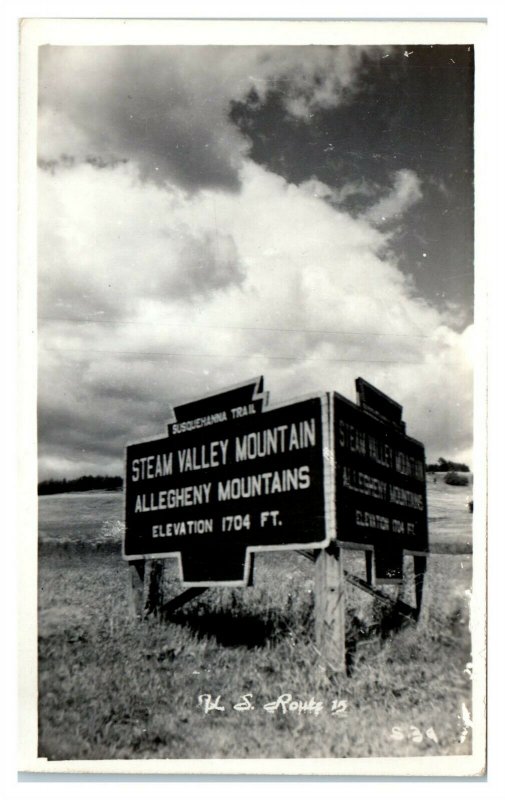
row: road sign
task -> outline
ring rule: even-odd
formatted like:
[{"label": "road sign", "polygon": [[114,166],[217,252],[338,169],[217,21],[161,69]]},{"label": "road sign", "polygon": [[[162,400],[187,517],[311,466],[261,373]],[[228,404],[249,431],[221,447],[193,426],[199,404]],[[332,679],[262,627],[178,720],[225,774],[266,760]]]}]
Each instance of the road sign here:
[{"label": "road sign", "polygon": [[402,406],[359,377],[356,382],[358,405],[335,393],[326,393],[270,408],[261,378],[176,407],[165,436],[131,445],[126,448],[126,470],[124,558],[129,559],[179,557],[181,579],[186,586],[245,585],[250,578],[251,552],[272,549],[318,549],[336,539],[337,545],[372,550],[375,554],[375,575],[377,582],[401,582],[404,551],[419,555],[427,553],[428,539],[424,449],[421,443],[406,435]]},{"label": "road sign", "polygon": [[336,469],[337,542],[343,546],[363,547],[375,550],[376,577],[378,582],[393,582],[401,580],[403,550],[418,554],[427,553],[428,537],[424,447],[420,442],[406,435],[401,406],[361,379],[356,382],[360,406],[356,405],[338,394],[333,395],[334,460]]},{"label": "road sign", "polygon": [[325,548],[335,536],[333,466],[324,455],[331,446],[329,426],[330,394],[326,393],[275,407],[264,408],[263,380],[259,380],[174,408],[175,421],[169,422],[167,436],[130,445],[126,448],[125,523],[124,555],[126,559],[178,557],[180,565],[181,580],[185,586],[246,585],[249,579],[251,553],[262,550]]}]

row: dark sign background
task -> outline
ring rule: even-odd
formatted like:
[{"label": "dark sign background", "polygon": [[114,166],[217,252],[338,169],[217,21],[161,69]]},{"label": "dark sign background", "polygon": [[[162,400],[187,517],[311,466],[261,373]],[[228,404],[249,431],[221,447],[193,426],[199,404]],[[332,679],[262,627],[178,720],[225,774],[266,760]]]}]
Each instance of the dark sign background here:
[{"label": "dark sign background", "polygon": [[401,557],[403,549],[421,553],[428,551],[428,540],[424,448],[421,443],[405,435],[403,426],[378,419],[336,393],[333,399],[334,448],[336,472],[337,539],[339,543],[374,547],[377,578],[401,578]]},{"label": "dark sign background", "polygon": [[[334,534],[332,506],[331,468],[323,457],[323,443],[330,444],[329,439],[323,441],[323,429],[327,429],[328,395],[249,415],[167,437],[128,446],[126,453],[126,524],[124,556],[130,558],[181,553],[183,581],[187,583],[247,583],[246,548],[324,546]],[[247,476],[261,475],[262,486],[271,485],[273,480],[268,474],[277,472],[283,481],[286,469],[294,473],[301,487],[250,497],[241,497],[218,500],[218,485],[234,479],[245,479],[245,494],[248,490]],[[235,441],[249,434],[258,434],[261,445],[263,432],[284,426],[284,451],[236,462],[235,457]],[[159,492],[210,484],[208,503],[168,509],[153,509],[159,502]],[[172,453],[172,474],[141,478],[139,469],[140,458]],[[221,444],[214,445],[215,466],[180,472],[179,453],[190,450],[197,465],[210,458],[211,443],[227,441],[226,463],[217,463],[223,460]],[[183,522],[187,525],[212,526],[212,531],[177,534],[175,526]],[[315,436],[304,440],[303,422],[313,420],[310,429]],[[299,435],[297,448],[291,438],[292,426]],[[151,473],[155,471],[156,460],[151,459]],[[139,503],[149,510],[138,511]],[[257,441],[253,435],[253,453]],[[283,441],[278,430],[277,442]]]}]

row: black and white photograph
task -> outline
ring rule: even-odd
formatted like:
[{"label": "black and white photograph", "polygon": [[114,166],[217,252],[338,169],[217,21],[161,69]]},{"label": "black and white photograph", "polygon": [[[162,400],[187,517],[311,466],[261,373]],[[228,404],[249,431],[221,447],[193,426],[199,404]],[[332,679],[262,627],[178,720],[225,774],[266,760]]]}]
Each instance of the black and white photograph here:
[{"label": "black and white photograph", "polygon": [[21,29],[25,164],[33,157],[22,224],[33,233],[33,267],[20,296],[33,320],[32,350],[36,347],[36,520],[24,536],[32,548],[37,609],[33,625],[32,707],[22,715],[31,732],[24,768],[45,772],[160,772],[423,775],[477,775],[485,771],[485,525],[483,437],[473,420],[484,389],[474,377],[483,343],[475,311],[480,284],[475,268],[475,85],[479,67],[478,24],[346,27],[337,24],[30,20]]}]

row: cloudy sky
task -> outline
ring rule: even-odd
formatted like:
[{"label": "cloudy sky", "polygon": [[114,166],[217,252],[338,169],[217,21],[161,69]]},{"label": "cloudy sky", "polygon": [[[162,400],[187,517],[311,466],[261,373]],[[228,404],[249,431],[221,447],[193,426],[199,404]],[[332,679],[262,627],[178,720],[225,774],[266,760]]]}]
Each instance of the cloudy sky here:
[{"label": "cloudy sky", "polygon": [[273,402],[331,388],[354,400],[354,379],[360,375],[402,403],[409,433],[425,442],[429,461],[441,456],[471,461],[472,433],[473,205],[473,52],[466,46],[397,47],[41,47],[39,59],[39,435],[40,477],[73,477],[84,473],[121,474],[124,443],[163,433],[171,404],[263,374]]}]

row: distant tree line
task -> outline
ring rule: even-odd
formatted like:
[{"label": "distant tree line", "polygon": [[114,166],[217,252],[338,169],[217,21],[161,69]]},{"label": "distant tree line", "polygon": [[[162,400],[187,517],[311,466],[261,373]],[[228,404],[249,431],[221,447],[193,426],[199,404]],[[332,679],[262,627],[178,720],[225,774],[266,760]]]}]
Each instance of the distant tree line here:
[{"label": "distant tree line", "polygon": [[38,495],[45,495],[68,492],[98,490],[112,491],[122,489],[123,485],[123,479],[119,476],[86,475],[75,479],[52,479],[39,482],[38,487]]},{"label": "distant tree line", "polygon": [[427,472],[433,473],[434,472],[470,472],[469,468],[466,464],[450,461],[448,461],[443,458],[439,458],[437,464],[427,464],[426,468]]}]

